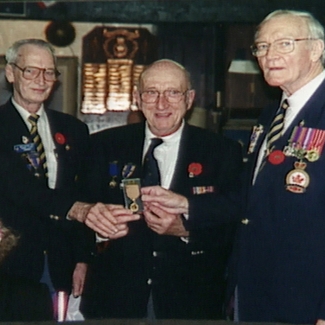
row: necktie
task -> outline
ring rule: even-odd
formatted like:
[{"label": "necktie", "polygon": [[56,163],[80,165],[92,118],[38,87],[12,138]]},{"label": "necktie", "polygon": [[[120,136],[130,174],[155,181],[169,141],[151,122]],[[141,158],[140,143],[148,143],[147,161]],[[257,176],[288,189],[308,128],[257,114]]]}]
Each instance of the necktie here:
[{"label": "necktie", "polygon": [[284,120],[286,111],[289,106],[287,99],[285,99],[282,103],[282,104],[276,115],[273,120],[269,131],[267,135],[267,138],[266,151],[268,155],[272,150],[276,141],[282,136],[282,132],[284,125]]},{"label": "necktie", "polygon": [[31,114],[28,118],[28,120],[31,124],[32,127],[30,131],[31,137],[31,139],[35,145],[35,149],[38,154],[39,162],[39,168],[40,166],[43,168],[38,170],[46,176],[44,177],[48,177],[48,172],[46,158],[43,144],[40,136],[38,132],[37,122],[39,118],[39,115],[35,114]]},{"label": "necktie", "polygon": [[157,161],[154,156],[154,151],[156,147],[160,145],[163,141],[159,138],[153,138],[145,156],[143,166],[143,173],[142,186],[145,186],[160,185],[160,174],[158,165]]}]

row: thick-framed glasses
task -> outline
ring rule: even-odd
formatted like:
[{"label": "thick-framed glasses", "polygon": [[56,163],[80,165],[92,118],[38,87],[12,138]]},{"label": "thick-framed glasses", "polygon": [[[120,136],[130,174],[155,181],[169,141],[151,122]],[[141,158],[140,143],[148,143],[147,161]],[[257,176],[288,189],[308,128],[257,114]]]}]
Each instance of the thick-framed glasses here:
[{"label": "thick-framed glasses", "polygon": [[14,63],[9,63],[19,69],[22,73],[23,77],[28,80],[33,80],[40,76],[41,71],[43,75],[43,76],[46,81],[55,81],[60,74],[59,70],[53,69],[46,69],[30,66],[28,66],[24,68],[19,67],[18,65]]},{"label": "thick-framed glasses", "polygon": [[150,90],[144,91],[140,94],[141,100],[145,103],[156,103],[158,99],[162,94],[166,100],[170,103],[176,103],[180,102],[180,101],[187,92],[188,90],[184,92],[183,92],[176,90],[172,90],[174,89],[169,90],[167,89],[166,91],[160,92],[156,90]]},{"label": "thick-framed glasses", "polygon": [[295,42],[302,41],[315,40],[315,38],[302,38],[296,39],[282,38],[284,39],[279,39],[275,41],[272,43],[262,42],[258,42],[254,44],[251,46],[251,50],[252,54],[256,57],[261,57],[266,55],[270,48],[272,46],[275,51],[281,54],[285,54],[290,53],[294,50],[295,46]]}]

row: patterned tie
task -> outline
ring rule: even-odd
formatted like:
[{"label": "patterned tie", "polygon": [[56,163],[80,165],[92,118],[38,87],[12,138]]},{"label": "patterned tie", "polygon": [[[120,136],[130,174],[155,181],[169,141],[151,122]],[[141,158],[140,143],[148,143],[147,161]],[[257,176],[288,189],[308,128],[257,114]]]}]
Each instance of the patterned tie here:
[{"label": "patterned tie", "polygon": [[28,121],[31,123],[32,127],[30,131],[31,137],[31,139],[35,145],[36,151],[38,153],[39,161],[39,166],[43,166],[43,170],[38,170],[46,176],[44,177],[48,177],[48,171],[46,158],[43,144],[40,135],[39,135],[37,126],[37,122],[40,116],[36,114],[32,114],[28,117]]},{"label": "patterned tie", "polygon": [[154,151],[156,147],[160,145],[163,141],[159,138],[153,138],[146,154],[144,160],[143,169],[143,173],[142,186],[145,186],[160,185],[160,174],[158,165],[157,161],[154,156]]},{"label": "patterned tie", "polygon": [[282,135],[282,133],[284,125],[284,120],[286,111],[289,106],[287,99],[285,99],[282,103],[282,104],[279,110],[273,120],[269,131],[267,135],[267,138],[266,151],[268,155],[274,148],[274,144]]}]

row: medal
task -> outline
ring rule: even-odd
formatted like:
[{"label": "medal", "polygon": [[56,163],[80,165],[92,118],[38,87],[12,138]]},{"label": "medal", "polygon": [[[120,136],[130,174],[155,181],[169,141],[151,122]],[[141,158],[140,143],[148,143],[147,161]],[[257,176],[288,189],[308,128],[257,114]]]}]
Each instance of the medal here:
[{"label": "medal", "polygon": [[118,166],[117,161],[114,161],[109,163],[109,174],[112,178],[110,182],[109,183],[110,188],[114,189],[117,185],[117,180],[118,170]]},{"label": "medal", "polygon": [[132,212],[137,212],[139,208],[139,207],[136,203],[137,198],[140,196],[140,190],[138,185],[136,184],[126,184],[125,187],[125,191],[127,196],[132,202],[133,203],[129,204],[129,207]]},{"label": "medal", "polygon": [[123,179],[122,182],[122,187],[124,194],[125,207],[135,213],[135,212],[139,212],[143,211],[142,202],[140,198],[141,193],[140,188],[140,180],[141,179],[138,178],[134,179]]},{"label": "medal", "polygon": [[253,127],[252,132],[250,139],[249,147],[248,148],[248,152],[246,153],[250,154],[254,152],[259,136],[264,132],[263,128],[264,127],[260,124]]},{"label": "medal", "polygon": [[280,164],[285,160],[285,156],[283,152],[280,150],[276,150],[272,152],[268,155],[268,160],[271,164],[276,165]]},{"label": "medal", "polygon": [[285,186],[288,191],[299,194],[304,193],[310,182],[310,178],[305,169],[307,165],[307,163],[300,161],[296,161],[294,164],[294,169],[287,174],[286,179],[286,186]]}]

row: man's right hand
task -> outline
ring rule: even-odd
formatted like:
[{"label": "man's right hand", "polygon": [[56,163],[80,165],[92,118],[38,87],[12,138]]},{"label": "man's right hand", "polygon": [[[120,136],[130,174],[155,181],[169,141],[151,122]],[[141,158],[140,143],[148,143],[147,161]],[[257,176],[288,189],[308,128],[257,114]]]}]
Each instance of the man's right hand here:
[{"label": "man's right hand", "polygon": [[99,203],[93,204],[89,204],[81,202],[76,202],[70,210],[68,214],[70,219],[76,220],[80,222],[84,222],[87,226],[96,232],[102,237],[106,238],[115,239],[125,236],[128,232],[128,228],[127,223],[131,221],[139,220],[140,216],[136,214],[133,214],[130,210],[126,209],[121,205],[107,204]]}]

